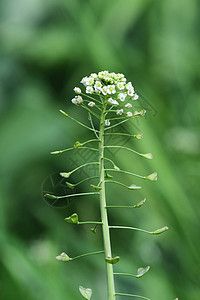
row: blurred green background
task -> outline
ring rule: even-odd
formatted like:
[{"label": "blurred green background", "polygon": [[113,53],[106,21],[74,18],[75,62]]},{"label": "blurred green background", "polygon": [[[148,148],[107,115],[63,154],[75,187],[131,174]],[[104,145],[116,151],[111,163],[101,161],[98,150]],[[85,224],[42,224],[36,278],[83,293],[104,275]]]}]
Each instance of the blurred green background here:
[{"label": "blurred green background", "polygon": [[71,169],[73,163],[84,160],[82,156],[68,152],[59,156],[51,156],[50,151],[72,146],[76,140],[85,141],[91,134],[60,114],[59,108],[87,123],[87,114],[71,104],[74,86],[78,86],[82,77],[104,69],[125,74],[140,95],[140,103],[147,111],[147,116],[126,129],[133,134],[143,132],[144,138],[140,141],[129,141],[128,145],[143,153],[152,152],[154,156],[153,162],[121,151],[114,154],[117,166],[146,175],[157,170],[159,177],[156,183],[136,181],[133,183],[144,186],[141,191],[130,191],[109,185],[108,200],[112,203],[135,203],[147,196],[147,203],[140,210],[114,210],[110,219],[111,224],[132,225],[151,230],[167,225],[171,228],[167,233],[154,237],[136,232],[112,231],[113,253],[121,256],[121,262],[115,266],[117,271],[135,273],[138,267],[150,265],[151,271],[141,279],[116,278],[117,291],[142,294],[154,300],[163,299],[200,300],[200,228],[199,217],[200,147],[199,124],[200,114],[199,79],[200,75],[199,54],[200,45],[199,35],[200,3],[196,0],[185,1],[133,0],[56,0],[1,0],[0,6],[0,152],[0,300],[40,300],[80,300],[78,286],[92,287],[95,300],[106,299],[105,272],[102,256],[90,257],[67,264],[56,261],[54,257],[64,250],[71,256],[102,249],[101,230],[94,236],[88,226],[80,227],[66,225],[64,218],[76,211],[82,220],[99,218],[98,203],[91,198],[78,199],[67,206],[56,208],[44,201],[41,190],[49,175]]}]

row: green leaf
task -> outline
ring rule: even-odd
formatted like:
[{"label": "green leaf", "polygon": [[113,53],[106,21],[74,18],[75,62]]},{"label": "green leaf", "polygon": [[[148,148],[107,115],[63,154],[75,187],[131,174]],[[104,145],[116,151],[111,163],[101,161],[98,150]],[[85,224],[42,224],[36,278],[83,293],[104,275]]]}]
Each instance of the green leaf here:
[{"label": "green leaf", "polygon": [[105,261],[110,264],[114,264],[118,262],[119,262],[120,258],[121,257],[117,256],[113,258],[105,258]]},{"label": "green leaf", "polygon": [[75,185],[68,182],[65,182],[68,187],[72,189],[74,189]]},{"label": "green leaf", "polygon": [[71,172],[66,173],[68,172],[66,172],[60,173],[61,176],[65,178],[69,178],[71,174]]},{"label": "green leaf", "polygon": [[169,227],[165,226],[152,232],[150,233],[156,235],[157,235],[162,233],[168,230],[168,228]]},{"label": "green leaf", "polygon": [[139,202],[135,205],[132,207],[136,208],[140,208],[146,201],[146,198],[145,198]]},{"label": "green leaf", "polygon": [[92,293],[92,289],[88,288],[85,288],[81,286],[79,286],[79,290],[84,299],[89,300],[91,299]]},{"label": "green leaf", "polygon": [[69,261],[73,259],[71,258],[64,252],[63,251],[60,255],[56,256],[56,259],[60,261]]},{"label": "green leaf", "polygon": [[144,178],[151,181],[157,181],[157,172],[155,172],[151,174]]},{"label": "green leaf", "polygon": [[137,278],[140,278],[141,277],[149,271],[150,267],[151,266],[148,266],[144,268],[140,267],[142,268],[138,268],[137,273]]},{"label": "green leaf", "polygon": [[93,185],[94,184],[90,184],[91,187],[97,191],[101,190],[103,188]]},{"label": "green leaf", "polygon": [[54,195],[50,194],[45,194],[44,197],[50,199],[58,199],[58,197]]},{"label": "green leaf", "polygon": [[65,218],[64,220],[68,223],[78,224],[79,223],[78,219],[78,215],[75,213],[73,214],[69,217]]},{"label": "green leaf", "polygon": [[136,189],[140,189],[143,188],[134,184],[131,184],[131,186],[127,187],[132,190]]},{"label": "green leaf", "polygon": [[83,144],[82,144],[78,141],[76,141],[74,145],[74,148],[78,148],[83,146]]}]

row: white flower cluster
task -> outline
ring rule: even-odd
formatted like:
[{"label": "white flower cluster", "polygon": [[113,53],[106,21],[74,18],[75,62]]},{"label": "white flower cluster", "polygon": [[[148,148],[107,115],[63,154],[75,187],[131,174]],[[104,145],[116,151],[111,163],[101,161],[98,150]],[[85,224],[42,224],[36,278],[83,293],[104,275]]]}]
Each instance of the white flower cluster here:
[{"label": "white flower cluster", "polygon": [[[89,95],[87,96],[91,98],[95,101],[87,101],[87,104],[90,108],[96,105],[94,96],[102,96],[108,104],[112,106],[117,107],[116,114],[120,116],[123,115],[127,117],[131,117],[135,114],[132,112],[127,110],[132,108],[132,104],[130,102],[139,98],[139,97],[135,92],[134,88],[131,82],[127,82],[127,80],[123,74],[105,71],[102,71],[98,73],[93,73],[86,77],[82,78],[81,82],[85,88],[85,93]],[[79,87],[74,88],[75,93],[79,94],[72,99],[72,102],[77,105],[82,104],[83,98],[79,95],[83,93]],[[106,120],[105,125],[109,126],[111,121]]]}]

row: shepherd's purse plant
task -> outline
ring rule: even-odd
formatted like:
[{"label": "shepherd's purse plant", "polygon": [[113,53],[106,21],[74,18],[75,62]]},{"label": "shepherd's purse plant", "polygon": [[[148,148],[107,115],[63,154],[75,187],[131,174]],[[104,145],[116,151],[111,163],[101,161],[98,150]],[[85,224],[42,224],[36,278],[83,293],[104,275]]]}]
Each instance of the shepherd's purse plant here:
[{"label": "shepherd's purse plant", "polygon": [[[131,82],[127,82],[127,80],[123,74],[105,71],[97,73],[92,73],[89,77],[84,77],[81,81],[84,87],[84,91],[79,87],[73,88],[76,95],[71,102],[79,108],[85,109],[88,114],[89,124],[83,123],[69,115],[61,109],[62,114],[90,131],[93,137],[87,141],[75,142],[73,147],[66,149],[52,152],[52,154],[58,154],[72,150],[81,151],[81,149],[97,153],[98,159],[94,161],[88,161],[72,170],[67,170],[59,175],[66,179],[66,185],[73,190],[77,185],[81,185],[84,182],[89,182],[88,186],[90,190],[83,193],[71,193],[68,195],[59,195],[46,194],[45,197],[49,199],[61,199],[70,197],[85,196],[91,195],[98,198],[101,218],[97,221],[81,222],[77,213],[73,213],[72,215],[65,218],[65,222],[79,225],[90,224],[94,224],[93,233],[98,225],[102,227],[102,237],[104,246],[103,250],[92,252],[71,257],[63,252],[55,258],[61,261],[68,262],[85,256],[102,254],[106,269],[107,277],[107,300],[116,300],[117,296],[131,297],[149,300],[149,298],[140,295],[130,294],[116,290],[115,285],[115,276],[129,276],[139,278],[149,271],[149,266],[139,268],[136,274],[122,273],[116,273],[113,266],[120,261],[120,256],[113,257],[111,247],[110,231],[115,229],[126,230],[133,230],[152,235],[157,235],[164,232],[168,229],[167,225],[161,228],[153,231],[132,227],[114,225],[110,225],[108,221],[108,213],[114,209],[130,208],[133,209],[141,207],[145,203],[146,199],[132,205],[127,205],[123,202],[120,206],[113,203],[108,202],[106,198],[106,191],[108,183],[119,185],[132,191],[142,188],[134,184],[127,185],[122,181],[117,181],[114,177],[116,173],[121,174],[121,178],[126,175],[132,177],[137,177],[144,180],[157,181],[157,173],[155,172],[146,176],[133,173],[132,170],[125,170],[118,167],[114,161],[105,156],[105,150],[117,148],[134,153],[132,155],[138,155],[147,159],[152,159],[152,153],[143,154],[124,146],[107,144],[107,139],[110,135],[114,138],[118,136],[129,137],[141,140],[142,136],[139,132],[131,134],[127,132],[123,132],[119,131],[120,125],[126,122],[130,122],[134,119],[145,115],[145,110],[135,110],[135,104],[139,97],[136,93]],[[91,165],[97,165],[99,175],[83,179],[76,183],[70,182],[70,177],[74,172]],[[92,296],[92,289],[79,286],[80,293],[84,299],[90,300]]]}]

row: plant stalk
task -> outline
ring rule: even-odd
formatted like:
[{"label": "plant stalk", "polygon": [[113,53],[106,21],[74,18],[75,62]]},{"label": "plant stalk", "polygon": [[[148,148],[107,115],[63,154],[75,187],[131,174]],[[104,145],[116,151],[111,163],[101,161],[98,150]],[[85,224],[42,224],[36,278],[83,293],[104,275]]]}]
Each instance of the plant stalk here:
[{"label": "plant stalk", "polygon": [[[101,187],[100,194],[100,206],[101,214],[102,226],[103,238],[104,244],[105,258],[112,258],[111,245],[109,228],[108,219],[106,200],[105,185],[105,177],[104,179],[105,174],[104,165],[104,129],[105,123],[106,103],[107,105],[106,100],[105,100],[102,111],[100,123],[99,146],[99,171]],[[115,286],[114,282],[113,265],[111,264],[106,262],[107,278],[108,300],[114,300],[116,299],[115,294]]]}]

